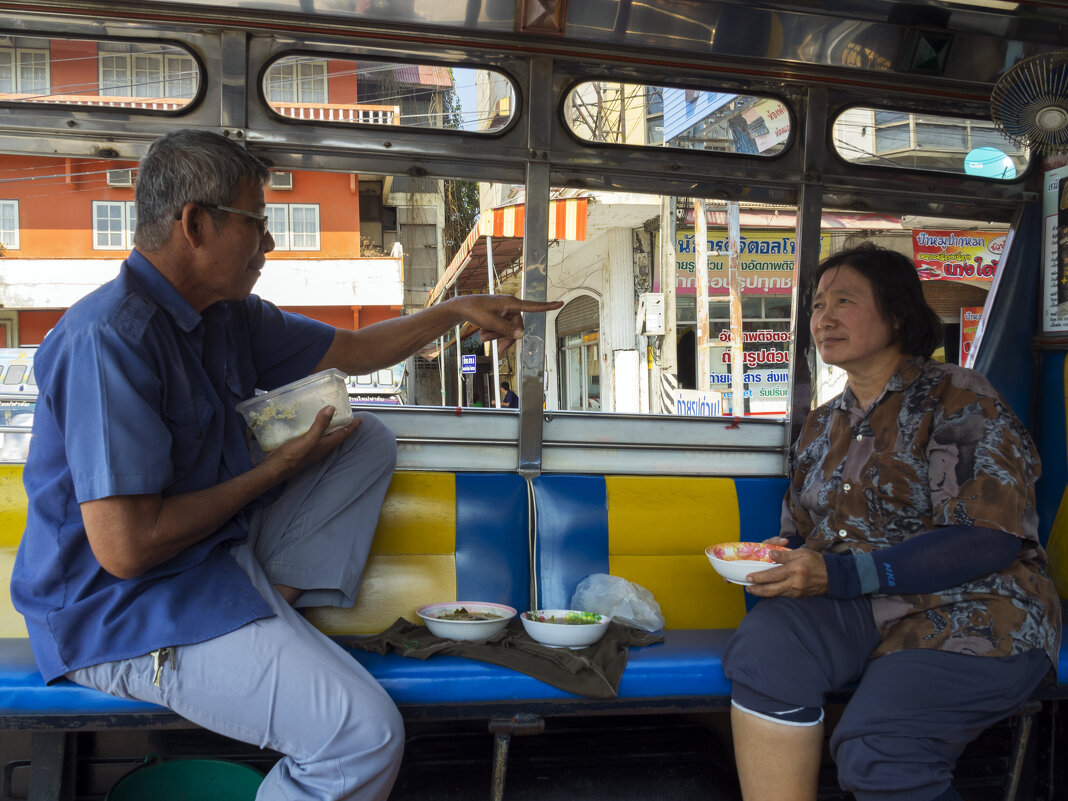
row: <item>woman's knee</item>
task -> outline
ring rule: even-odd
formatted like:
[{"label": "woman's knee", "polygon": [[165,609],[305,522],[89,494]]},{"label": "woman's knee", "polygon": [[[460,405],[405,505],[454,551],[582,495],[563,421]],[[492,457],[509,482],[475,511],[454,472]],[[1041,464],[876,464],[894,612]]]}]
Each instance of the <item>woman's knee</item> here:
[{"label": "woman's knee", "polygon": [[[791,615],[781,614],[783,602],[779,599],[764,599],[747,614],[729,641],[723,657],[724,674],[734,683],[736,694],[746,687],[750,692],[745,698],[751,702],[755,699],[751,696],[775,699],[787,704],[818,707],[822,704],[823,682],[811,675],[820,671],[809,669],[806,649],[802,646],[803,632],[798,631]],[[764,707],[758,704],[760,712]]]},{"label": "woman's knee", "polygon": [[935,798],[952,782],[953,760],[945,756],[937,743],[925,738],[892,735],[872,734],[841,737],[836,733],[831,737],[830,750],[835,762],[841,787],[861,800],[876,799],[891,801],[899,799]]}]

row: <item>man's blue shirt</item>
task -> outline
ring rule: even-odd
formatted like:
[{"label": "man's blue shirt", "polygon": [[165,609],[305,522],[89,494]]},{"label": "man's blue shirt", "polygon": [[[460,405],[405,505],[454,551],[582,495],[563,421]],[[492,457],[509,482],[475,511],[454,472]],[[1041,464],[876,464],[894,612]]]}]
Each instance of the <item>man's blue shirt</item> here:
[{"label": "man's blue shirt", "polygon": [[39,348],[34,361],[39,393],[23,481],[29,498],[28,520],[11,579],[12,600],[25,617],[35,656],[46,682],[88,665],[138,656],[159,648],[205,641],[272,613],[228,552],[228,543],[246,537],[244,513],[237,515],[210,536],[136,578],[122,581],[103,570],[90,549],[80,511],[80,503],[110,496],[159,493],[166,496],[208,488],[252,468],[243,423],[233,406],[259,389],[269,390],[310,374],[330,346],[335,329],[321,323],[282,311],[254,295],[242,302],[219,302],[199,314],[139,252],[133,251],[117,277],[70,308]]}]

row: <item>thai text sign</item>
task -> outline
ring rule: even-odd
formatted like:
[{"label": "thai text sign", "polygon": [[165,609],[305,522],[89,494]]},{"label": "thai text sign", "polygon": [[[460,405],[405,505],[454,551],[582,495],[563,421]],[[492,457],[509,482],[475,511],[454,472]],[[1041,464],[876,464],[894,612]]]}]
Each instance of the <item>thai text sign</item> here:
[{"label": "thai text sign", "polygon": [[964,365],[968,364],[968,357],[971,351],[982,315],[983,307],[961,307],[960,312],[960,325],[959,364]]},{"label": "thai text sign", "polygon": [[989,281],[993,279],[1006,242],[1005,232],[913,230],[913,250],[914,260],[922,280],[959,280],[963,279]]},{"label": "thai text sign", "polygon": [[[790,294],[793,286],[796,245],[795,231],[749,231],[741,231],[739,246],[741,290],[743,294]],[[724,295],[728,293],[728,239],[726,229],[708,229],[708,245],[709,295]],[[684,295],[696,294],[696,247],[693,229],[678,229],[676,237],[676,293]],[[821,237],[821,259],[824,255],[825,237]]]}]

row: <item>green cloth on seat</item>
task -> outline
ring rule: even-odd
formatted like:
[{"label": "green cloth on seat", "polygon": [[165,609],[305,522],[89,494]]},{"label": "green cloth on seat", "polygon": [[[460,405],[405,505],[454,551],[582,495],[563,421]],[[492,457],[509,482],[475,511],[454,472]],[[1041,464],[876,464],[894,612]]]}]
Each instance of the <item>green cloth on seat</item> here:
[{"label": "green cloth on seat", "polygon": [[388,629],[379,635],[363,638],[339,638],[344,644],[384,655],[391,653],[424,660],[438,653],[465,657],[506,667],[536,678],[560,689],[587,697],[604,699],[617,697],[620,680],[626,666],[629,647],[648,645],[664,641],[663,635],[650,633],[615,622],[610,622],[603,637],[595,644],[582,649],[552,648],[539,644],[528,636],[518,618],[511,620],[505,629],[486,641],[456,641],[435,636],[424,626],[400,618]]}]

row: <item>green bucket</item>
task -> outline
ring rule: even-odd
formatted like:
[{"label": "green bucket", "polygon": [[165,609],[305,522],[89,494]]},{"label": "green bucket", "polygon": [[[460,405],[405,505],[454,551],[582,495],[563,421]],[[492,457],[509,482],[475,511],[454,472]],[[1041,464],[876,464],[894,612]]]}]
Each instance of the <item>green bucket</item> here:
[{"label": "green bucket", "polygon": [[104,801],[253,801],[264,778],[262,773],[251,767],[230,761],[206,759],[179,759],[167,761],[152,753],[146,759],[145,763],[124,776],[112,788]]}]

